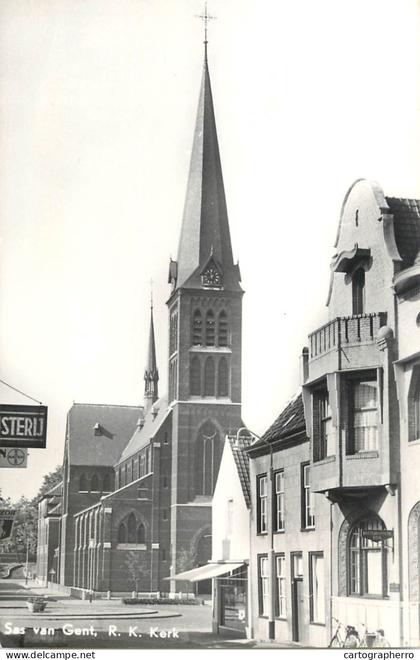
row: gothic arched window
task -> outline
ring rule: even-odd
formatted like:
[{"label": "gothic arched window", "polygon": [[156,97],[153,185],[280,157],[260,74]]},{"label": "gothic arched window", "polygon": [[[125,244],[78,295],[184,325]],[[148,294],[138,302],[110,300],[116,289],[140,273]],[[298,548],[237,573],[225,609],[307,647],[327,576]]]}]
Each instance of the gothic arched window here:
[{"label": "gothic arched window", "polygon": [[409,441],[420,440],[420,366],[418,365],[414,367],[408,394],[408,411]]},{"label": "gothic arched window", "polygon": [[215,366],[214,361],[212,357],[208,357],[205,362],[204,377],[204,396],[215,396]]},{"label": "gothic arched window", "polygon": [[137,527],[136,542],[138,544],[145,544],[145,526],[141,523],[139,523]]},{"label": "gothic arched window", "polygon": [[206,317],[206,326],[205,330],[206,344],[208,346],[215,346],[215,319],[214,314],[212,310],[208,310]]},{"label": "gothic arched window", "polygon": [[348,538],[348,595],[363,596],[385,596],[387,588],[386,563],[386,550],[385,543],[376,536],[374,532],[383,531],[385,527],[381,519],[374,514],[355,523],[351,529]]},{"label": "gothic arched window", "polygon": [[87,492],[88,490],[88,488],[86,476],[87,475],[83,474],[80,476],[79,483],[79,491],[82,492]]},{"label": "gothic arched window", "polygon": [[190,366],[190,394],[194,396],[201,396],[201,367],[199,358],[196,356],[192,358]]},{"label": "gothic arched window", "polygon": [[225,397],[229,396],[229,383],[228,364],[226,358],[222,357],[219,362],[218,369],[218,396]]},{"label": "gothic arched window", "polygon": [[92,476],[91,483],[91,492],[99,492],[100,489],[99,484],[99,479],[97,474],[96,473]]},{"label": "gothic arched window", "polygon": [[228,323],[226,311],[222,310],[219,315],[218,320],[218,343],[219,347],[228,347]]},{"label": "gothic arched window", "polygon": [[103,481],[103,492],[110,492],[111,490],[111,481],[110,474],[105,474]]},{"label": "gothic arched window", "polygon": [[119,524],[118,533],[118,543],[126,543],[127,541],[127,531],[126,526],[124,522],[123,522]]},{"label": "gothic arched window", "polygon": [[127,520],[128,542],[129,543],[136,543],[136,531],[137,523],[136,518],[134,513],[130,513]]},{"label": "gothic arched window", "polygon": [[220,460],[220,440],[218,431],[211,422],[206,422],[201,428],[198,434],[195,446],[195,463],[194,467],[195,479],[195,491],[197,495],[212,495],[218,472]]},{"label": "gothic arched window", "polygon": [[192,345],[197,346],[202,345],[202,316],[200,310],[196,309],[194,312],[193,318],[192,333]]},{"label": "gothic arched window", "polygon": [[364,302],[365,280],[365,272],[363,268],[359,268],[353,275],[352,280],[352,311],[353,315],[360,315],[364,313]]}]

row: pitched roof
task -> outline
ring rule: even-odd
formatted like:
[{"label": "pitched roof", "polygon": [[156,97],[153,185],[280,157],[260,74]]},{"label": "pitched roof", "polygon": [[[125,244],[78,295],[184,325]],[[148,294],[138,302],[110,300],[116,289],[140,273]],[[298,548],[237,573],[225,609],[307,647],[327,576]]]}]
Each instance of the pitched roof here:
[{"label": "pitched roof", "polygon": [[205,57],[199,102],[191,158],[177,262],[177,286],[201,284],[200,271],[212,254],[223,271],[224,287],[240,290],[239,281],[239,269],[234,266],[219,148],[216,127],[212,94],[207,58]]},{"label": "pitched roof", "polygon": [[68,424],[67,439],[70,465],[90,465],[113,466],[119,458],[123,449],[128,442],[136,426],[138,418],[143,416],[143,408],[135,406],[103,405],[95,404],[86,404],[74,403],[68,414]]},{"label": "pitched roof", "polygon": [[387,203],[394,217],[394,224],[395,238],[398,250],[403,260],[404,268],[412,266],[420,251],[420,200],[390,197],[386,197]]},{"label": "pitched roof", "polygon": [[243,450],[250,445],[251,440],[246,438],[241,438],[241,443],[239,446],[236,442],[236,438],[232,437],[229,437],[229,442],[232,453],[240,481],[242,490],[247,508],[250,508],[251,499],[250,494],[250,484],[249,461],[249,457]]},{"label": "pitched roof", "polygon": [[300,433],[306,433],[304,411],[302,397],[300,392],[292,398],[274,422],[264,434],[261,439],[253,444],[252,448],[258,447],[266,443],[276,442],[283,439],[290,438],[290,436]]},{"label": "pitched roof", "polygon": [[168,406],[167,396],[164,396],[153,404],[151,408],[145,416],[143,425],[137,425],[131,437],[115,463],[119,463],[125,460],[147,445],[160,428],[162,424],[171,412],[171,410]]}]

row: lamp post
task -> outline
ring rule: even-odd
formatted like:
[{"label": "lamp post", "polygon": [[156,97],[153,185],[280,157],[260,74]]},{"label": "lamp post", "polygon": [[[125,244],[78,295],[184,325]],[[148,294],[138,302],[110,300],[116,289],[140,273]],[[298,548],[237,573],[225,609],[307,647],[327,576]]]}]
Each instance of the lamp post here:
[{"label": "lamp post", "polygon": [[268,447],[270,456],[269,475],[269,491],[267,516],[268,520],[267,528],[269,540],[268,560],[269,572],[269,592],[268,615],[268,636],[269,640],[275,640],[275,586],[276,582],[275,573],[274,529],[274,508],[273,504],[274,488],[273,453],[273,449],[272,444],[246,427],[240,427],[237,432],[236,437],[236,442],[238,445],[239,437],[244,430],[250,435],[264,443]]}]

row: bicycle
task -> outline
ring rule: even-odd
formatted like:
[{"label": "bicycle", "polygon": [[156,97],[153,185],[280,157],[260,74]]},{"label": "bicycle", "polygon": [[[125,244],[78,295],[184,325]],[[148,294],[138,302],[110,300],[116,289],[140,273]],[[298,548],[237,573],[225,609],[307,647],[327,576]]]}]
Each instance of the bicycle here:
[{"label": "bicycle", "polygon": [[361,638],[356,628],[351,624],[344,626],[339,620],[333,617],[332,618],[337,624],[335,632],[330,641],[329,646],[331,648],[356,648],[362,646],[366,646],[366,627],[363,623],[363,633]]}]

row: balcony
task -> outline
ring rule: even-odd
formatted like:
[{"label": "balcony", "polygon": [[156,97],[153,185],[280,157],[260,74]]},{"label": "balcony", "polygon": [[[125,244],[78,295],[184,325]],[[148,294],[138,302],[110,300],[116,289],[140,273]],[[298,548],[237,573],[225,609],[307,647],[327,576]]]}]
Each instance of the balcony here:
[{"label": "balcony", "polygon": [[386,313],[375,313],[347,317],[339,317],[319,328],[309,335],[309,348],[308,377],[305,384],[312,382],[328,373],[344,370],[373,368],[379,365],[377,344],[376,339],[379,328],[386,323]]}]

